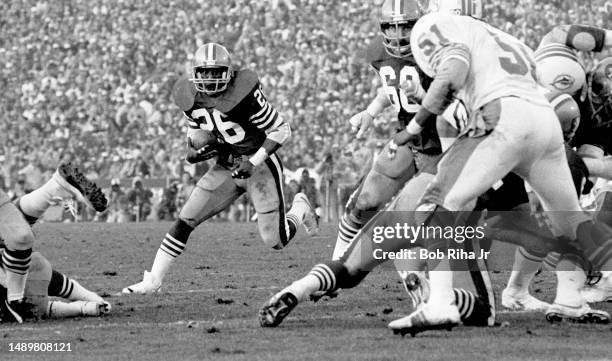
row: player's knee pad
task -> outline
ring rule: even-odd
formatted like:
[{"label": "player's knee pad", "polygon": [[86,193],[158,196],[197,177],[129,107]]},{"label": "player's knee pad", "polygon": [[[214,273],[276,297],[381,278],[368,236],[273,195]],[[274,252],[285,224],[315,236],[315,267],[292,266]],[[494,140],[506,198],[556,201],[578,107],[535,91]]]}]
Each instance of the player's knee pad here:
[{"label": "player's knee pad", "polygon": [[52,267],[48,260],[38,252],[33,252],[31,258],[31,262],[30,267],[28,273],[28,280],[50,281],[52,272]]},{"label": "player's knee pad", "polygon": [[274,212],[262,213],[258,213],[258,219],[257,219],[260,236],[265,245],[275,250],[280,250],[284,248],[284,246],[288,244],[288,230],[285,229],[287,226],[285,221],[280,219],[280,215],[278,211],[272,211]]},{"label": "player's knee pad", "polygon": [[34,242],[34,236],[31,229],[27,223],[23,222],[23,226],[15,227],[12,233],[4,235],[5,239],[4,240],[7,247],[14,250],[23,250],[32,249]]},{"label": "player's knee pad", "polygon": [[371,213],[376,211],[380,209],[384,204],[384,200],[381,199],[379,193],[372,189],[362,188],[356,199],[354,203],[354,207],[351,213],[359,215],[367,213]]}]

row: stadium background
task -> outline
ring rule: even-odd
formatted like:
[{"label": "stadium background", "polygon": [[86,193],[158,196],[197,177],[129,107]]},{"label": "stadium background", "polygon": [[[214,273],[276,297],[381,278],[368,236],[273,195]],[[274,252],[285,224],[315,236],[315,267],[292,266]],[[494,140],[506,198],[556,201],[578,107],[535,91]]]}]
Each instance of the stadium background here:
[{"label": "stadium background", "polygon": [[[0,102],[0,187],[16,197],[40,185],[61,161],[71,160],[108,190],[112,178],[118,178],[126,195],[135,175],[142,177],[146,186],[154,188],[149,219],[171,217],[181,201],[159,215],[164,189],[174,182],[178,185],[186,172],[195,180],[206,170],[206,166],[194,167],[184,163],[185,124],[169,96],[174,80],[189,69],[189,59],[197,46],[209,41],[220,42],[230,48],[236,67],[248,67],[258,72],[269,99],[292,124],[293,136],[281,152],[289,180],[297,180],[288,193],[300,187],[313,188],[308,191],[332,218],[339,207],[389,133],[392,114],[388,113],[377,122],[368,140],[356,142],[348,124],[351,115],[365,108],[376,92],[379,82],[363,59],[366,44],[377,35],[376,1],[274,0],[262,1],[226,0],[70,0],[52,1],[25,0],[0,2],[0,82],[3,92]],[[486,20],[521,39],[534,49],[543,35],[555,25],[580,22],[610,28],[612,3],[598,0],[495,0],[486,2]],[[247,201],[242,200],[224,218],[246,220]],[[315,184],[311,187],[301,184],[301,168],[308,168]],[[133,214],[134,205],[120,197],[114,207]],[[81,214],[78,219],[91,219],[92,215]]]}]

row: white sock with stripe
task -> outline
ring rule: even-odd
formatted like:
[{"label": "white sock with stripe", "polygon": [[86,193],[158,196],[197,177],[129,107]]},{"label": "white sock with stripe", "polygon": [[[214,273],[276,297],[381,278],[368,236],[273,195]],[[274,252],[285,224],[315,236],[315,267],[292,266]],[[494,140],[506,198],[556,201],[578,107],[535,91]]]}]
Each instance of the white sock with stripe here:
[{"label": "white sock with stripe", "polygon": [[155,278],[161,282],[168,271],[175,258],[182,254],[185,249],[187,241],[193,229],[190,225],[179,219],[173,225],[164,238],[158,250],[153,264],[151,268],[151,273]]},{"label": "white sock with stripe", "polygon": [[30,268],[32,249],[22,250],[16,250],[6,247],[2,254],[2,260],[6,275],[7,299],[9,302],[24,299],[25,286],[29,269]]},{"label": "white sock with stripe", "polygon": [[310,296],[317,291],[322,291],[324,292],[334,290],[336,286],[336,279],[334,274],[328,265],[323,264],[318,264],[313,267],[309,274],[301,279],[294,282],[285,290],[295,295],[299,302],[309,299]]},{"label": "white sock with stripe", "polygon": [[332,260],[338,260],[344,253],[349,246],[352,241],[362,228],[364,223],[359,220],[355,217],[348,213],[344,213],[339,223],[339,227],[337,239],[333,253]]},{"label": "white sock with stripe", "polygon": [[176,240],[169,234],[166,235],[156,254],[154,262],[151,268],[151,272],[160,282],[164,278],[174,260],[184,251],[186,244]]}]

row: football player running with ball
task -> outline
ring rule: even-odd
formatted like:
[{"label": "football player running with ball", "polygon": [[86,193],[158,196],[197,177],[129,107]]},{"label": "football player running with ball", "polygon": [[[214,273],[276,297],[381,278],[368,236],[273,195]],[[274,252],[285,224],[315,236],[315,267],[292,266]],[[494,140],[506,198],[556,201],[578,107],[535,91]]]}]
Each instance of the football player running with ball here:
[{"label": "football player running with ball", "polygon": [[200,47],[194,55],[191,78],[178,80],[173,95],[176,103],[184,113],[189,126],[188,161],[195,162],[215,157],[217,161],[199,181],[180,212],[179,218],[171,227],[158,250],[150,272],[145,270],[143,281],[122,289],[123,294],[144,294],[157,292],[172,263],[184,250],[190,234],[200,224],[225,209],[243,193],[248,193],[257,213],[257,220],[260,234],[265,244],[274,249],[283,249],[295,235],[299,226],[303,224],[308,233],[316,232],[318,220],[306,196],[302,192],[296,195],[291,209],[286,213],[283,192],[283,168],[277,151],[289,138],[291,131],[289,125],[266,99],[257,75],[253,71],[233,69],[229,52],[221,44],[209,43]]}]

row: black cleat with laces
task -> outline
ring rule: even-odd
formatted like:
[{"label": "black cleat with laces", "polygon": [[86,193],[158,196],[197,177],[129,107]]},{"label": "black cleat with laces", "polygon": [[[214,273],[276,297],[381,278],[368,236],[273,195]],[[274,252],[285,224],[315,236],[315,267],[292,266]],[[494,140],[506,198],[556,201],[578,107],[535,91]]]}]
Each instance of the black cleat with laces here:
[{"label": "black cleat with laces", "polygon": [[81,200],[87,203],[98,212],[102,212],[106,210],[108,201],[101,190],[95,183],[87,179],[83,173],[79,171],[79,169],[70,163],[62,163],[57,170],[57,175],[64,180],[80,194],[83,199]]}]

